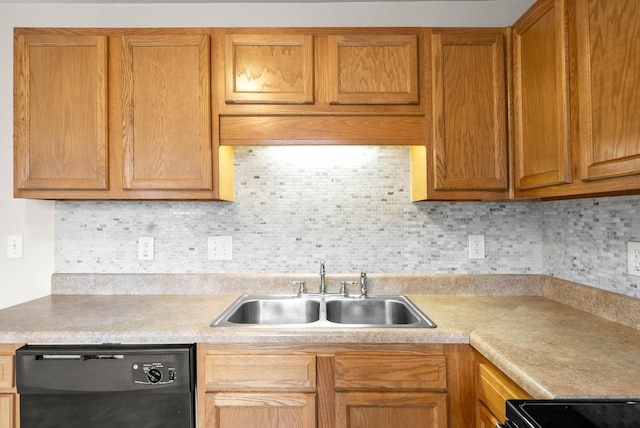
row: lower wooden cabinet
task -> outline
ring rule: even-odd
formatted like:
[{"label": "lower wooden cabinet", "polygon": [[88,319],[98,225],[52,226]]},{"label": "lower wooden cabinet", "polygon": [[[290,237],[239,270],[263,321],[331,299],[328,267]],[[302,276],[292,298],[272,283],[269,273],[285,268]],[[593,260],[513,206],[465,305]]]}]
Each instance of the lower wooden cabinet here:
[{"label": "lower wooden cabinet", "polygon": [[480,428],[495,427],[497,422],[501,423],[506,420],[505,407],[506,400],[511,399],[526,399],[532,397],[479,353],[474,352],[475,356],[474,367],[476,415],[476,428]]},{"label": "lower wooden cabinet", "polygon": [[336,397],[336,428],[357,428],[420,427],[447,428],[446,412],[447,411],[446,394],[442,393],[416,392],[337,392]]},{"label": "lower wooden cabinet", "polygon": [[373,351],[380,346],[368,345],[322,345],[306,347],[299,345],[268,347],[255,345],[198,344],[198,419],[200,428],[250,428],[255,427],[290,428],[383,428],[399,426],[406,428],[447,428],[448,397],[447,392],[447,359],[443,345],[387,345],[384,352]]},{"label": "lower wooden cabinet", "polygon": [[0,344],[0,428],[19,428],[18,400],[16,391],[14,362],[15,360],[15,350],[23,345],[13,344]]},{"label": "lower wooden cabinet", "polygon": [[17,427],[16,422],[16,399],[15,394],[0,394],[0,428],[12,428]]},{"label": "lower wooden cabinet", "polygon": [[282,392],[260,393],[206,393],[206,427],[234,428],[267,427],[278,428],[312,428],[316,426],[316,393],[286,393]]},{"label": "lower wooden cabinet", "polygon": [[481,402],[476,402],[476,428],[494,428],[499,424],[504,422],[504,420],[498,420],[496,416]]}]

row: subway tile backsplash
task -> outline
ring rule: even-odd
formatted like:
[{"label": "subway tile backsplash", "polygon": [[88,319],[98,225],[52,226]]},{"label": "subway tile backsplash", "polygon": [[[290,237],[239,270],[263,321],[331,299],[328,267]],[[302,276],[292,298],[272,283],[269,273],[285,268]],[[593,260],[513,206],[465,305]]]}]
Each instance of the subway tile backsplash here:
[{"label": "subway tile backsplash", "polygon": [[[326,259],[327,273],[357,273],[361,268],[373,273],[465,273],[484,274],[541,273],[638,297],[637,281],[627,276],[621,249],[629,238],[638,238],[638,196],[551,202],[410,202],[408,147],[389,147],[358,146],[351,147],[235,147],[235,202],[60,201],[56,203],[56,273],[307,273],[319,270],[319,260]],[[207,259],[207,237],[216,235],[233,237],[233,259],[229,261],[211,261]],[[468,256],[468,234],[484,234],[487,258],[470,260]],[[138,261],[136,240],[141,236],[154,236],[155,252],[153,261]]]}]

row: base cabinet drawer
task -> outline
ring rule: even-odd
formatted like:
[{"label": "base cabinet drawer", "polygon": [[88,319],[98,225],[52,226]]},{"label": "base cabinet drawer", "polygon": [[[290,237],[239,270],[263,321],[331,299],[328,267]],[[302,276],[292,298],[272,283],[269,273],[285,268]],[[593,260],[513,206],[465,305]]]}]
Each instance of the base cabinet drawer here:
[{"label": "base cabinet drawer", "polygon": [[206,398],[206,427],[217,428],[261,428],[265,427],[282,428],[314,428],[316,424],[316,393],[207,393]]},{"label": "base cabinet drawer", "polygon": [[415,428],[447,428],[447,414],[446,394],[422,392],[353,392],[337,392],[336,397],[336,428],[385,428],[392,427]]}]

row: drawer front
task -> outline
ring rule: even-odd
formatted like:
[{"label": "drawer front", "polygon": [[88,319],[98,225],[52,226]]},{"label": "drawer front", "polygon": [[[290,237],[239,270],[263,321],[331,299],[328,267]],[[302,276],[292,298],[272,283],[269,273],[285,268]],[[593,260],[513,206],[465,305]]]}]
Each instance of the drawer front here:
[{"label": "drawer front", "polygon": [[446,390],[446,358],[442,355],[416,355],[388,354],[382,355],[361,353],[335,355],[335,385],[337,389],[352,390],[373,390],[377,389],[390,390],[437,390],[442,391]]},{"label": "drawer front", "polygon": [[493,366],[487,363],[479,362],[476,365],[477,387],[477,398],[483,402],[496,417],[501,420],[506,420],[505,409],[505,401],[508,399],[520,399],[529,398],[531,397],[509,378]]},{"label": "drawer front", "polygon": [[0,388],[13,388],[14,384],[14,357],[7,355],[0,355]]},{"label": "drawer front", "polygon": [[264,390],[275,391],[315,391],[316,383],[316,368],[315,355],[254,355],[228,354],[220,355],[210,354],[205,356],[205,379],[207,391],[260,391]]}]

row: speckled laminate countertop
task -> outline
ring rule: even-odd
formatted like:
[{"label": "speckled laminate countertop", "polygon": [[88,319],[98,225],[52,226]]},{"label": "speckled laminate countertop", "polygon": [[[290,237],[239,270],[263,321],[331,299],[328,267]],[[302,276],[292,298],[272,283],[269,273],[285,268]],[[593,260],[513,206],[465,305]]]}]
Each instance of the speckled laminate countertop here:
[{"label": "speckled laminate countertop", "polygon": [[434,329],[330,329],[299,330],[248,328],[210,328],[209,323],[237,298],[238,294],[206,295],[100,295],[54,294],[0,311],[0,343],[140,343],[145,342],[168,343],[191,342],[230,343],[267,343],[271,342],[312,343],[469,343],[536,398],[591,396],[640,397],[640,331],[539,295],[408,294],[410,298],[439,326]]}]

